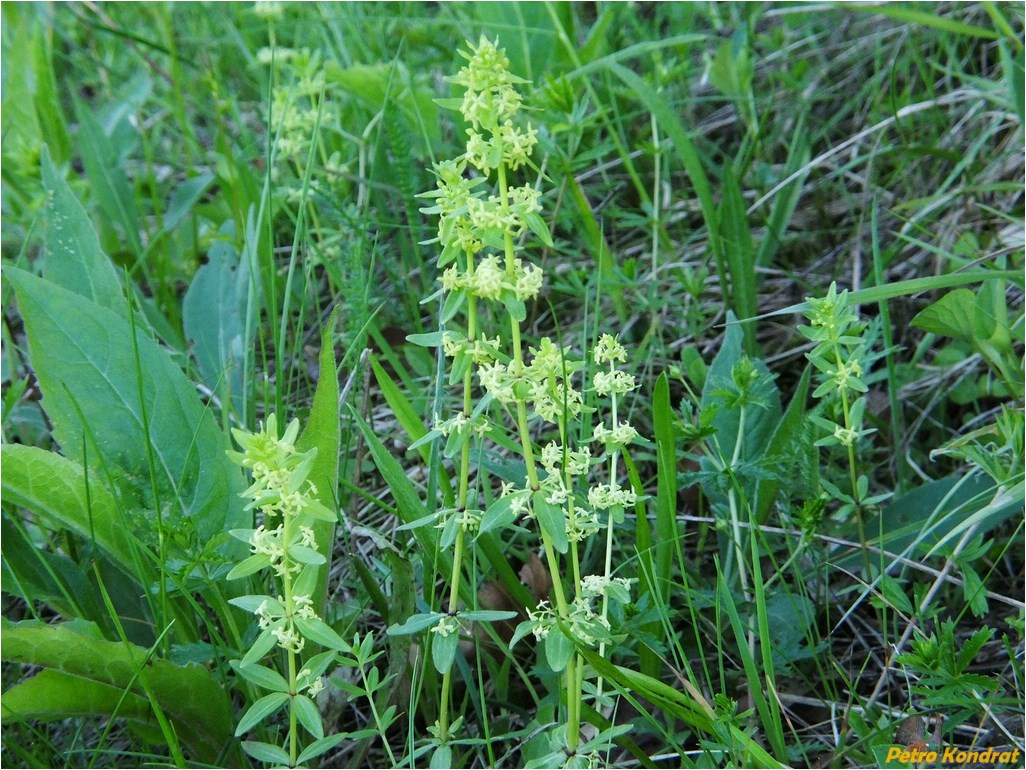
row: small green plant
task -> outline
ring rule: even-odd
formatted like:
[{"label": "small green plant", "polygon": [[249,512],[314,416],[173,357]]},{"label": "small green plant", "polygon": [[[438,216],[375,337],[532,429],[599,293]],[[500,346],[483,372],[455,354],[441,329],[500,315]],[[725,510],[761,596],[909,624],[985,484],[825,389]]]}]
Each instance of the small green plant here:
[{"label": "small green plant", "polygon": [[858,471],[857,447],[860,441],[876,431],[865,426],[866,396],[868,389],[864,379],[868,366],[866,344],[863,336],[864,326],[849,305],[847,290],[837,292],[836,283],[832,282],[825,298],[806,298],[809,308],[805,313],[811,324],[798,326],[799,331],[816,345],[806,356],[820,374],[820,383],[813,393],[813,397],[822,399],[827,408],[839,410],[839,418],[832,420],[813,413],[811,420],[827,433],[814,444],[822,447],[839,446],[845,449],[850,487],[846,492],[824,477],[820,482],[831,496],[842,503],[838,518],[855,515],[861,542],[865,542],[864,529],[865,510],[886,500],[890,494],[869,496],[869,478]]},{"label": "small green plant", "polygon": [[956,725],[986,712],[984,706],[1000,688],[1000,682],[994,677],[972,672],[971,667],[983,648],[995,634],[995,629],[987,627],[978,628],[960,644],[957,639],[955,621],[946,620],[939,623],[932,634],[917,630],[911,644],[911,650],[896,657],[895,662],[903,667],[912,679],[911,690],[926,708],[939,710],[948,715]]},{"label": "small green plant", "polygon": [[[257,760],[294,767],[328,751],[346,735],[325,736],[321,714],[313,699],[324,689],[323,676],[340,651],[350,648],[318,614],[312,600],[320,571],[327,561],[318,550],[312,525],[315,520],[334,522],[336,516],[316,499],[316,489],[308,478],[316,451],[297,452],[295,444],[300,425],[294,419],[279,438],[276,416],[271,413],[257,434],[234,429],[233,434],[243,452],[229,452],[231,459],[251,472],[254,483],[242,494],[251,500],[247,508],[259,511],[263,521],[254,529],[234,529],[230,534],[250,546],[251,555],[232,568],[226,579],[237,580],[268,569],[275,577],[278,595],[249,595],[233,598],[231,603],[256,615],[260,632],[244,656],[230,664],[248,683],[271,692],[255,701],[239,721],[235,735],[242,735],[269,720],[287,705],[288,727],[282,746],[258,741],[243,741],[243,748]],[[279,649],[285,654],[284,674],[260,662]],[[301,752],[299,725],[316,740]],[[301,655],[308,647],[325,646],[327,650],[303,660]]]}]

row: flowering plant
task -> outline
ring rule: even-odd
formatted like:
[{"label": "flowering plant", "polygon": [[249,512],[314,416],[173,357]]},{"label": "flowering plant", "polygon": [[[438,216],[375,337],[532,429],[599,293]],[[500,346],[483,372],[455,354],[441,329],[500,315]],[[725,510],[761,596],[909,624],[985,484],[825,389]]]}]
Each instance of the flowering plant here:
[{"label": "flowering plant", "polygon": [[[423,195],[434,203],[423,211],[439,216],[437,239],[439,246],[441,330],[411,341],[438,346],[450,363],[449,384],[462,386],[462,408],[450,416],[436,416],[432,430],[417,444],[445,437],[445,455],[459,458],[459,485],[455,506],[430,518],[444,531],[440,545],[454,549],[448,607],[416,615],[388,629],[391,635],[431,631],[432,663],[443,677],[438,721],[431,729],[434,766],[449,766],[462,720],[449,721],[453,666],[459,639],[470,623],[508,619],[516,613],[462,608],[460,598],[465,550],[478,531],[502,529],[521,519],[539,534],[543,556],[551,578],[552,596],[531,608],[513,636],[513,644],[531,633],[543,643],[546,664],[562,677],[564,723],[550,734],[550,752],[536,761],[546,766],[590,761],[581,744],[581,703],[588,673],[577,646],[596,648],[602,653],[613,637],[609,601],[629,602],[631,579],[612,576],[613,527],[624,520],[624,508],[637,502],[636,492],[618,484],[618,458],[639,434],[619,413],[620,400],[637,386],[632,375],[617,367],[628,360],[627,350],[611,334],[600,335],[589,362],[574,355],[573,350],[546,336],[534,348],[521,339],[528,303],[536,300],[543,285],[543,271],[524,256],[528,233],[551,247],[551,236],[541,213],[541,191],[530,185],[513,186],[510,174],[528,165],[538,132],[518,119],[523,100],[514,87],[523,81],[510,73],[507,58],[498,45],[484,38],[465,55],[469,63],[450,81],[464,88],[464,97],[443,102],[460,111],[468,124],[465,154],[435,165],[436,189]],[[497,407],[510,417],[518,446],[523,460],[524,482],[506,482],[494,502],[483,509],[475,503],[485,492],[471,489],[471,446],[500,439],[508,427],[493,415]],[[606,536],[602,575],[583,575],[581,544],[604,529]],[[586,395],[610,399],[610,421],[591,422],[595,408],[586,404]],[[604,479],[588,487],[589,476],[604,462]],[[533,436],[539,429],[553,435],[540,449]],[[594,689],[596,702],[603,702],[600,679]]]}]

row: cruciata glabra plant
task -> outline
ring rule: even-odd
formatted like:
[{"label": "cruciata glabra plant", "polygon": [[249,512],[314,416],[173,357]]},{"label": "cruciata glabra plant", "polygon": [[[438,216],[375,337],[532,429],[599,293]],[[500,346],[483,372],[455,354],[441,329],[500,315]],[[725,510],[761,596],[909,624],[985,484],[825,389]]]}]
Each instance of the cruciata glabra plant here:
[{"label": "cruciata glabra plant", "polygon": [[[525,259],[523,243],[529,232],[548,246],[553,244],[541,211],[541,191],[529,185],[513,186],[510,175],[527,165],[538,138],[535,129],[519,120],[522,99],[515,86],[525,82],[510,73],[504,51],[484,37],[463,56],[469,61],[451,81],[465,90],[462,98],[444,100],[442,105],[459,110],[469,126],[465,154],[434,165],[438,188],[423,195],[435,202],[423,212],[437,215],[441,291],[440,331],[411,338],[414,343],[440,347],[449,364],[449,384],[461,394],[461,408],[449,416],[436,415],[433,427],[415,446],[445,437],[445,454],[458,462],[458,486],[454,505],[411,525],[441,528],[440,547],[453,549],[448,601],[433,612],[420,613],[389,629],[393,635],[428,631],[433,665],[442,676],[438,721],[431,727],[432,766],[452,766],[454,745],[461,739],[462,718],[451,719],[454,660],[469,623],[510,619],[515,613],[465,608],[460,601],[466,552],[479,532],[514,528],[518,520],[537,533],[552,583],[552,596],[539,602],[515,631],[510,647],[531,633],[540,641],[548,668],[561,675],[560,719],[549,733],[549,750],[532,762],[536,766],[589,766],[597,749],[629,726],[604,731],[582,743],[581,701],[586,693],[602,706],[602,684],[586,666],[578,646],[600,650],[615,640],[610,624],[610,602],[628,603],[632,580],[612,573],[613,527],[624,520],[624,507],[637,501],[635,492],[618,484],[618,456],[638,434],[618,413],[622,397],[635,388],[634,377],[617,366],[627,361],[627,352],[613,336],[602,335],[593,349],[591,365],[548,337],[531,348],[521,339],[527,304],[536,298],[543,284],[543,270]],[[511,429],[523,463],[523,483],[505,482],[490,504],[491,490],[472,488],[471,457]],[[602,575],[582,574],[582,542],[606,530]],[[596,396],[610,399],[610,421],[592,425],[593,408],[585,405],[584,389],[589,387]],[[602,466],[603,480],[588,486],[593,470]],[[533,434],[552,436],[545,445],[536,445]]]},{"label": "cruciata glabra plant", "polygon": [[[385,733],[397,715],[395,705],[379,713],[375,704],[375,691],[385,684],[373,664],[373,637],[369,634],[347,642],[319,616],[312,599],[318,579],[328,560],[318,549],[313,524],[316,520],[336,522],[336,514],[317,501],[315,484],[308,479],[317,449],[299,452],[295,445],[300,423],[294,419],[279,438],[276,415],[270,414],[257,434],[233,429],[233,435],[243,452],[228,452],[231,459],[251,472],[254,483],[241,494],[251,501],[247,508],[258,512],[260,520],[256,528],[231,530],[231,535],[250,546],[251,555],[235,565],[226,578],[233,581],[259,573],[269,573],[276,589],[272,594],[254,594],[233,598],[231,603],[255,615],[260,631],[243,658],[230,661],[233,668],[248,684],[270,692],[254,701],[238,723],[237,737],[273,720],[282,709],[287,707],[287,726],[282,745],[251,740],[242,742],[243,748],[255,759],[277,766],[295,767],[311,761],[346,739]],[[351,695],[368,699],[374,728],[356,732],[325,735],[323,720],[314,698],[325,688],[325,676],[334,662],[358,672],[363,687],[342,677],[332,678],[333,683]],[[314,739],[300,751],[300,726]],[[281,663],[279,670],[260,661]],[[396,764],[386,741],[385,749]]]}]

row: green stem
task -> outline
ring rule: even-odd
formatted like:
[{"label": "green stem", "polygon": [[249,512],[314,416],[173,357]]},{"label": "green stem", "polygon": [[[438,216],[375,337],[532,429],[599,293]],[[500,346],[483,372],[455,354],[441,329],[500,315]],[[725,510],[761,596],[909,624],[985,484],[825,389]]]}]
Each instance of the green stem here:
[{"label": "green stem", "polygon": [[[462,579],[462,561],[465,544],[464,528],[460,526],[457,531],[453,564],[450,580],[450,591],[448,605],[448,613],[457,612],[460,586]],[[469,490],[470,444],[469,439],[462,444],[459,485],[456,506],[457,512],[462,513],[466,507]],[[452,667],[443,674],[439,719],[440,736],[443,742],[448,741],[450,698],[452,683]],[[468,367],[464,375],[463,410],[464,417],[469,419],[473,412],[472,385],[472,368]],[[468,296],[467,335],[468,344],[472,345],[476,339],[477,329],[476,297]],[[474,273],[473,255],[467,252],[467,273],[471,278]]]},{"label": "green stem", "polygon": [[[741,542],[742,536],[734,480],[732,480],[728,495],[728,502],[730,511],[732,531],[732,536],[740,583],[744,596],[748,599],[748,581],[744,558],[744,549]],[[728,467],[732,470],[740,460],[746,421],[746,408],[741,405],[739,414],[738,431],[734,451]]]},{"label": "green stem", "polygon": [[[608,512],[607,519],[604,570],[604,578],[607,583],[612,571],[611,560],[612,556],[614,525],[612,512]],[[614,446],[610,458],[609,481],[610,485],[615,483],[617,476],[617,465],[619,449]],[[616,392],[612,392],[610,396],[611,404],[611,427],[614,431],[618,424],[618,401]],[[600,705],[605,680],[600,675],[596,684],[596,706]],[[604,621],[608,621],[608,593],[603,593],[602,602],[602,617]],[[603,640],[599,647],[599,657],[605,657],[605,641]],[[610,372],[615,370],[615,363],[610,359],[609,366]]]},{"label": "green stem", "polygon": [[[532,493],[537,492],[540,486],[528,423],[526,401],[517,397],[516,406],[518,431],[524,456],[528,480]],[[562,584],[559,562],[550,538],[543,528],[539,528],[550,575],[559,616],[565,620],[569,619],[569,608]],[[566,689],[568,705],[568,747],[574,751],[579,743],[580,724],[578,711],[579,703],[578,693],[573,686],[575,675],[570,675],[568,666]],[[511,342],[513,355],[512,372],[515,377],[521,376],[524,370],[520,323],[510,315],[511,331]],[[497,170],[499,186],[499,204],[504,217],[509,214],[509,197],[505,166],[500,162]],[[515,273],[515,252],[512,233],[507,229],[504,233],[504,260],[507,274],[511,276]]]},{"label": "green stem", "polygon": [[[296,767],[298,752],[298,738],[297,711],[295,705],[295,700],[298,694],[297,685],[296,653],[290,648],[287,652],[288,665],[289,701],[289,719],[288,748],[290,761],[289,766]],[[292,624],[295,613],[295,603],[293,598],[291,563],[287,551],[292,535],[292,516],[284,515],[282,536],[286,551],[283,558],[284,572],[282,579],[286,622]]]}]

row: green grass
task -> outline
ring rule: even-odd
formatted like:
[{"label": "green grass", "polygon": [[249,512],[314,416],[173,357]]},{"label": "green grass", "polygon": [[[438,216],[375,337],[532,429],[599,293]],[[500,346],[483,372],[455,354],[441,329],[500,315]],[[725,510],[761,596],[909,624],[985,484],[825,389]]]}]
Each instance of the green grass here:
[{"label": "green grass", "polygon": [[[317,447],[316,496],[340,517],[317,530],[329,565],[317,575],[316,602],[325,621],[350,645],[316,702],[328,736],[309,766],[504,766],[592,761],[615,767],[881,766],[903,718],[921,719],[927,744],[1021,751],[1023,696],[1023,12],[1017,4],[844,6],[720,3],[592,4],[546,3],[179,4],[3,5],[2,455],[3,763],[12,767],[261,766],[249,741],[281,747],[290,727],[282,710],[235,737],[238,720],[268,691],[233,668],[259,638],[255,619],[231,600],[281,591],[270,577],[225,578],[249,550],[227,531],[255,526],[239,495],[250,482],[227,457],[233,427],[253,431],[269,414],[307,426],[300,449]],[[620,336],[639,386],[616,405],[642,435],[611,468],[639,495],[609,539],[613,575],[636,579],[629,603],[609,602],[615,643],[568,647],[569,667],[605,694],[568,709],[567,686],[532,633],[510,646],[515,627],[553,587],[536,522],[496,525],[456,552],[442,530],[416,523],[458,505],[463,480],[493,514],[501,483],[523,484],[526,468],[514,410],[488,409],[492,430],[463,454],[429,431],[464,402],[449,359],[405,339],[463,325],[465,308],[442,320],[436,216],[422,213],[434,163],[460,154],[466,141],[463,118],[434,101],[461,95],[447,80],[466,62],[455,52],[483,34],[505,47],[540,143],[512,183],[537,187],[552,242],[528,234],[518,255],[545,270],[545,286],[520,323],[526,346],[550,335],[581,359],[603,332]],[[820,440],[852,414],[807,359],[806,298],[823,298],[834,281],[859,317],[867,434],[849,450]],[[434,634],[386,635],[418,613],[446,612],[454,574],[459,610],[518,613],[505,623],[477,622],[456,651],[450,677],[436,672]],[[579,546],[583,574],[604,571],[606,531]],[[465,720],[452,741],[429,743],[438,717]],[[599,414],[573,426],[574,440],[587,440]],[[275,647],[261,661],[280,671],[287,658]],[[570,553],[554,557],[570,590]],[[175,690],[187,681],[206,697],[189,700]],[[538,449],[553,437],[531,422]],[[585,726],[574,740],[564,733],[575,717]]]}]

